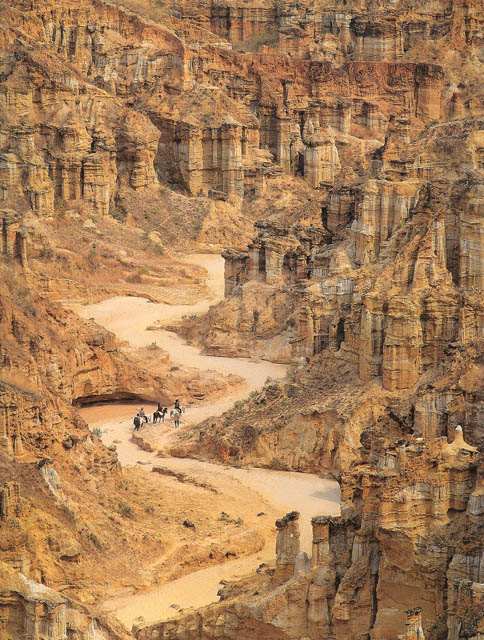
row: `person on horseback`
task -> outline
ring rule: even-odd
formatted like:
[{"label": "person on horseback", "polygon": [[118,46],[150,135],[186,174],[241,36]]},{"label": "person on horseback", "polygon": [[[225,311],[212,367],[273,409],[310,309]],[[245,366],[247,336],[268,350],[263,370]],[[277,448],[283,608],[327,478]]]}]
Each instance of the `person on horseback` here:
[{"label": "person on horseback", "polygon": [[148,423],[148,417],[146,416],[143,408],[141,408],[139,412],[139,415],[142,421],[143,421],[146,423]]},{"label": "person on horseback", "polygon": [[180,414],[181,414],[182,410],[180,406],[179,401],[178,399],[175,400],[174,409]]},{"label": "person on horseback", "polygon": [[162,407],[162,403],[158,403],[158,407],[153,414],[153,423],[157,423],[159,421],[165,422],[165,417],[168,411],[167,407]]}]

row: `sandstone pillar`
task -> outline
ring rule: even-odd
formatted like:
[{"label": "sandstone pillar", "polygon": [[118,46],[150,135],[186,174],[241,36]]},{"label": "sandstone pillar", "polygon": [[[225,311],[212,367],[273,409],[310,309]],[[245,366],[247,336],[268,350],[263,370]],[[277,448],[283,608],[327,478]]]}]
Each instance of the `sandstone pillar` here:
[{"label": "sandstone pillar", "polygon": [[259,270],[261,259],[260,255],[261,253],[261,248],[257,242],[257,241],[248,246],[248,260],[247,264],[248,274],[248,280],[254,280],[258,278]]},{"label": "sandstone pillar", "polygon": [[2,239],[2,253],[7,256],[12,257],[14,256],[15,246],[15,242],[16,232],[12,228],[12,220],[5,217],[3,218]]},{"label": "sandstone pillar", "polygon": [[242,136],[242,126],[229,116],[222,126],[222,151],[221,156],[222,190],[228,194],[236,194],[243,197],[244,191],[244,176],[242,166],[242,146],[241,142]]},{"label": "sandstone pillar", "polygon": [[17,429],[17,431],[13,436],[13,452],[15,456],[15,457],[19,457],[23,455],[24,454],[24,450],[21,435],[19,431]]},{"label": "sandstone pillar", "polygon": [[408,299],[402,297],[394,298],[386,316],[388,322],[383,348],[382,371],[383,387],[391,391],[408,388],[414,384],[421,372],[422,364],[421,348],[422,344],[422,328],[419,319],[419,309]]},{"label": "sandstone pillar", "polygon": [[[174,160],[177,165],[185,186],[193,195],[197,195],[203,187],[203,168],[211,169],[212,155],[210,152],[208,157],[204,157],[203,148],[203,138],[202,131],[198,126],[188,123],[180,122],[172,133],[175,137],[172,142],[175,148],[174,155]],[[217,188],[218,186],[212,184],[212,188]],[[214,132],[212,129],[211,133],[213,136]]]},{"label": "sandstone pillar", "polygon": [[265,252],[265,281],[270,284],[274,284],[278,282],[281,276],[282,262],[282,256],[278,252],[273,249],[266,247]]},{"label": "sandstone pillar", "polygon": [[5,482],[3,486],[0,490],[0,519],[6,520],[18,516],[21,508],[20,497],[19,484],[15,482]]},{"label": "sandstone pillar", "polygon": [[292,511],[274,523],[277,529],[276,548],[276,570],[274,579],[277,584],[281,584],[293,577],[297,557],[300,550],[300,535],[298,523],[299,516],[298,512]]},{"label": "sandstone pillar", "polygon": [[328,562],[329,556],[329,519],[324,516],[317,516],[312,519],[313,536],[312,545],[312,568],[329,563]]},{"label": "sandstone pillar", "polygon": [[292,340],[292,355],[295,357],[299,357],[312,356],[314,353],[314,342],[313,319],[311,310],[309,306],[300,307],[297,319],[297,338]]},{"label": "sandstone pillar", "polygon": [[13,453],[12,445],[10,439],[9,428],[9,424],[8,407],[0,407],[0,446],[4,448],[4,449],[8,455],[12,455]]},{"label": "sandstone pillar", "polygon": [[417,92],[416,111],[416,115],[429,120],[438,120],[440,117],[440,105],[443,82],[443,73],[441,68],[436,65],[422,63],[417,65],[416,76]]},{"label": "sandstone pillar", "polygon": [[417,607],[416,609],[410,610],[406,612],[407,616],[406,623],[406,631],[405,636],[402,637],[406,640],[425,640],[424,631],[423,633],[421,618],[421,608]]},{"label": "sandstone pillar", "polygon": [[20,262],[24,270],[28,270],[27,245],[27,233],[25,228],[22,228],[20,232],[17,232],[16,237],[16,257]]},{"label": "sandstone pillar", "polygon": [[222,252],[222,256],[224,259],[224,275],[225,285],[224,296],[226,297],[230,296],[236,287],[242,284],[246,281],[246,268],[248,257],[248,253],[236,251],[232,249],[229,249]]},{"label": "sandstone pillar", "polygon": [[383,347],[385,336],[384,325],[383,302],[378,298],[369,294],[363,300],[360,324],[359,349],[359,375],[362,380],[367,381],[373,377],[381,374],[382,361],[383,357]]},{"label": "sandstone pillar", "polygon": [[276,122],[276,133],[277,137],[276,148],[276,159],[284,171],[289,173],[291,168],[290,138],[291,136],[292,125],[290,117],[278,115]]},{"label": "sandstone pillar", "polygon": [[308,279],[308,263],[305,255],[299,255],[296,259],[296,263],[295,274],[297,280],[301,280]]},{"label": "sandstone pillar", "polygon": [[7,251],[6,244],[5,224],[5,220],[4,219],[0,221],[0,255],[5,255]]}]

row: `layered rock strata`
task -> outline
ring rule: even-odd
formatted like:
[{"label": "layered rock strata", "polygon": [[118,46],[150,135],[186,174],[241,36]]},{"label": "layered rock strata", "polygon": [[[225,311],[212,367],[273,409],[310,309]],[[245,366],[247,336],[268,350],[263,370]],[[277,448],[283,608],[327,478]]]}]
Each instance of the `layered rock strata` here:
[{"label": "layered rock strata", "polygon": [[[418,127],[440,116],[442,72],[439,67],[424,64],[385,62],[348,62],[335,69],[325,60],[302,61],[240,54],[206,43],[196,51],[169,27],[152,24],[109,4],[94,1],[89,10],[19,2],[4,11],[3,47],[5,52],[4,99],[10,116],[3,126],[1,184],[6,204],[18,208],[17,194],[22,192],[21,205],[42,216],[50,216],[70,203],[81,202],[92,212],[102,215],[115,212],[117,196],[123,184],[136,191],[160,183],[186,189],[190,193],[223,197],[262,196],[267,179],[281,171],[303,176],[314,188],[333,183],[343,161],[354,165],[366,162],[367,149],[377,140],[382,141],[392,118],[407,119]],[[35,77],[28,74],[28,68],[36,68]],[[351,146],[356,154],[346,154]]]},{"label": "layered rock strata", "polygon": [[[444,437],[425,441],[413,438],[402,439],[392,463],[386,462],[359,465],[342,477],[342,515],[338,517],[316,517],[312,519],[313,533],[312,562],[310,568],[296,562],[298,535],[296,513],[276,522],[278,533],[275,576],[256,578],[232,600],[228,591],[221,603],[164,623],[136,630],[137,638],[236,638],[241,629],[257,633],[259,638],[309,638],[356,639],[369,631],[371,636],[382,639],[440,637],[456,640],[476,630],[482,626],[482,594],[477,551],[482,526],[480,505],[482,465],[481,454],[463,440],[462,428],[458,426],[452,441]],[[390,439],[382,435],[382,441],[372,452],[388,459]]]},{"label": "layered rock strata", "polygon": [[[226,253],[226,301],[186,331],[218,355],[255,355],[295,364],[291,380],[267,387],[224,417],[198,428],[177,445],[176,454],[214,457],[220,461],[335,474],[341,479],[344,504],[341,518],[315,518],[311,568],[299,552],[296,514],[279,519],[276,566],[248,580],[247,596],[232,597],[229,585],[220,604],[135,633],[140,638],[383,638],[433,638],[478,638],[482,633],[482,423],[483,345],[481,216],[483,175],[482,6],[472,0],[433,3],[399,2],[244,3],[168,2],[159,25],[109,2],[63,3],[16,1],[2,8],[0,98],[3,105],[0,130],[0,249],[7,268],[1,303],[0,441],[8,475],[1,489],[0,559],[28,577],[26,581],[2,569],[6,586],[2,624],[8,635],[96,638],[97,630],[68,619],[65,598],[37,585],[73,576],[77,585],[88,574],[58,567],[80,563],[79,544],[56,539],[31,541],[19,521],[28,503],[22,501],[22,486],[36,489],[38,519],[55,504],[66,532],[68,516],[83,523],[84,545],[102,545],[101,524],[89,528],[76,507],[89,498],[64,487],[56,466],[63,464],[63,474],[85,473],[93,487],[90,506],[97,514],[100,479],[109,484],[119,472],[115,454],[94,440],[68,406],[75,400],[124,397],[128,389],[143,398],[163,382],[138,370],[116,352],[113,336],[41,301],[34,291],[40,280],[25,251],[30,231],[22,216],[59,219],[71,208],[84,216],[148,220],[148,211],[170,202],[155,222],[163,230],[177,200],[188,212],[186,226],[209,241],[219,218],[238,228],[257,217],[256,236],[244,252],[239,236]],[[288,190],[306,193],[303,204],[287,213]],[[464,423],[468,446],[454,429]]]},{"label": "layered rock strata", "polygon": [[[368,180],[349,195],[345,187],[343,191],[350,214],[332,214],[342,201],[338,186],[333,187],[327,204],[323,205],[321,225],[285,227],[273,221],[256,223],[258,235],[246,252],[226,251],[226,302],[211,311],[209,319],[199,327],[203,342],[213,351],[227,352],[226,344],[244,344],[246,349],[258,349],[269,358],[297,361],[299,357],[310,357],[328,348],[338,353],[340,358],[357,366],[362,381],[380,377],[384,388],[390,390],[411,388],[423,373],[438,362],[448,344],[456,342],[465,344],[483,335],[475,292],[481,291],[480,244],[477,238],[480,216],[481,170],[475,151],[479,144],[481,119],[476,118],[454,126],[442,125],[433,127],[424,139],[416,141],[406,153],[408,163],[407,180],[392,180],[386,169],[386,152],[378,153],[384,162],[376,177]],[[445,141],[453,138],[456,149],[453,158],[446,161],[447,176],[442,169]],[[425,177],[415,169],[424,161],[430,164]],[[457,205],[449,209],[448,198]],[[273,346],[277,337],[279,353]]]}]

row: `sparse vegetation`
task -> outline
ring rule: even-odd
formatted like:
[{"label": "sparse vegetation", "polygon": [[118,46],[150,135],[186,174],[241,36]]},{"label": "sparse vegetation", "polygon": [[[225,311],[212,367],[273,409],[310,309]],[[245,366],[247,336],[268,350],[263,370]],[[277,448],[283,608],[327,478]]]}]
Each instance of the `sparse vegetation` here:
[{"label": "sparse vegetation", "polygon": [[233,518],[227,513],[223,511],[219,516],[218,520],[221,521],[237,525],[238,526],[242,525],[244,522],[243,518],[237,517]]},{"label": "sparse vegetation", "polygon": [[104,547],[103,546],[101,542],[97,536],[92,532],[89,532],[87,535],[88,540],[99,550],[100,550]]},{"label": "sparse vegetation", "polygon": [[165,8],[165,2],[162,0],[155,0],[155,3],[151,0],[116,0],[116,4],[117,4],[138,14],[145,18],[155,21],[163,21],[166,17],[168,13],[168,8]]},{"label": "sparse vegetation", "polygon": [[47,259],[51,259],[53,255],[53,251],[51,247],[47,245],[43,244],[45,245],[42,245],[39,251],[39,257],[42,258]]},{"label": "sparse vegetation", "polygon": [[125,517],[132,519],[136,519],[133,511],[132,508],[121,500],[119,500],[118,505],[118,509],[120,514]]},{"label": "sparse vegetation", "polygon": [[149,271],[148,267],[144,266],[143,267],[139,267],[137,271],[133,274],[130,275],[127,279],[129,282],[134,283],[141,283],[143,279],[143,276],[148,275],[150,271]]},{"label": "sparse vegetation", "polygon": [[91,267],[95,267],[99,264],[99,259],[97,251],[95,247],[91,247],[88,254],[88,262]]},{"label": "sparse vegetation", "polygon": [[91,433],[94,438],[101,440],[102,438],[102,430],[98,427],[96,427],[92,429]]},{"label": "sparse vegetation", "polygon": [[253,53],[257,53],[262,46],[269,46],[273,47],[277,46],[279,39],[279,34],[277,30],[266,30],[266,31],[253,35],[252,37],[242,42],[235,44],[234,49],[246,53],[248,52]]}]

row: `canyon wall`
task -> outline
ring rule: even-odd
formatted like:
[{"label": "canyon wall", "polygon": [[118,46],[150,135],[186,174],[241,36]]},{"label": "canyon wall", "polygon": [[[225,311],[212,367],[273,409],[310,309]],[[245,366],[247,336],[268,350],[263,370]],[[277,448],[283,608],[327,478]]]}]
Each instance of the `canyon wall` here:
[{"label": "canyon wall", "polygon": [[281,171],[303,176],[313,188],[332,183],[353,146],[352,165],[364,163],[376,140],[383,141],[391,118],[415,120],[417,128],[441,116],[442,71],[433,64],[387,61],[386,57],[370,62],[350,61],[335,69],[326,59],[294,60],[283,55],[241,54],[224,47],[216,36],[202,42],[199,27],[181,30],[148,22],[111,4],[94,2],[89,9],[63,3],[62,7],[19,1],[4,9],[2,96],[10,117],[3,122],[1,183],[4,205],[33,211],[40,216],[51,216],[76,202],[95,214],[107,215],[116,211],[118,197],[125,187],[135,191],[162,184],[193,194],[221,198],[263,195],[267,180]]},{"label": "canyon wall", "polygon": [[298,513],[291,513],[275,523],[278,530],[275,570],[258,570],[256,575],[240,583],[229,584],[221,591],[221,602],[163,623],[134,628],[138,640],[179,639],[238,638],[242,629],[247,636],[260,638],[357,639],[369,633],[369,637],[382,639],[413,638],[479,638],[484,628],[480,537],[482,528],[482,454],[463,440],[462,428],[458,426],[450,438],[408,438],[397,446],[382,430],[373,440],[368,460],[342,475],[342,515],[338,517],[313,517],[313,539],[311,564],[299,550]]},{"label": "canyon wall", "polygon": [[[368,0],[287,3],[165,2],[157,22],[129,10],[139,3],[14,0],[0,9],[0,247],[2,275],[0,310],[0,448],[2,471],[0,492],[1,628],[9,636],[68,638],[126,637],[127,631],[93,623],[101,586],[100,563],[114,560],[109,540],[121,536],[129,554],[150,545],[151,557],[160,557],[159,523],[148,531],[119,521],[129,513],[119,491],[137,495],[121,476],[115,451],[104,448],[71,409],[75,401],[137,397],[160,399],[164,383],[117,352],[114,336],[91,322],[83,323],[47,300],[52,281],[29,253],[29,243],[38,244],[39,221],[53,229],[69,213],[95,230],[98,219],[115,219],[148,232],[168,232],[183,249],[201,238],[211,249],[225,243],[226,299],[202,318],[188,319],[182,330],[213,354],[263,357],[293,365],[288,380],[267,385],[223,416],[196,427],[173,447],[173,453],[232,463],[332,474],[341,480],[343,505],[341,518],[314,518],[312,566],[299,554],[297,511],[277,521],[278,537],[275,567],[266,567],[239,586],[225,585],[220,603],[169,622],[134,629],[139,640],[258,637],[394,640],[398,637],[457,640],[482,637],[482,389],[484,378],[482,214],[484,157],[482,3],[472,0],[419,2]],[[120,510],[119,517],[101,512],[108,500],[102,490]],[[255,234],[244,249],[248,228],[255,221]],[[455,426],[464,424],[466,443]]]}]

